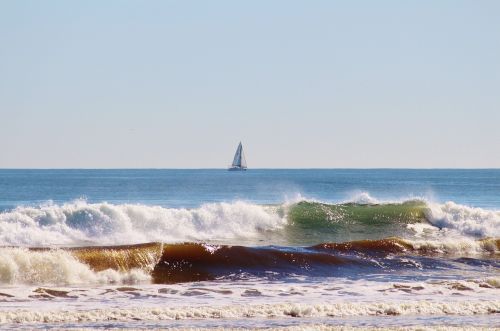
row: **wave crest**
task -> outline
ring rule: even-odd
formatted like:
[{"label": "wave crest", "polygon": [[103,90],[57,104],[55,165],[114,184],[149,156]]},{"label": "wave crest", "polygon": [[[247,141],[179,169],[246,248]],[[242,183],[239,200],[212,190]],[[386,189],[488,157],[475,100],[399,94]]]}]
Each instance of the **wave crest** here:
[{"label": "wave crest", "polygon": [[281,229],[287,221],[276,213],[274,209],[239,201],[232,203],[219,203],[207,204],[195,209],[179,209],[130,204],[117,205],[106,203],[88,203],[83,200],[59,205],[49,205],[37,207],[21,207],[0,214],[0,245],[29,246],[105,244],[129,244],[154,241],[174,242],[200,240],[223,240],[255,236],[264,231]]},{"label": "wave crest", "polygon": [[448,229],[452,229],[459,232],[460,234],[478,237],[500,237],[500,212],[487,210],[460,205],[453,202],[447,202],[443,204],[429,203],[426,210],[427,219],[432,224],[440,228]]},{"label": "wave crest", "polygon": [[465,206],[450,202],[443,204],[432,203],[419,200],[411,200],[398,203],[363,203],[355,202],[332,204],[306,201],[270,206],[257,205],[241,201],[205,204],[195,209],[173,208],[135,204],[88,203],[80,200],[60,205],[52,204],[35,207],[20,207],[0,213],[0,246],[69,246],[134,244],[148,242],[163,242],[172,243],[196,241],[231,244],[244,242],[255,244],[311,245],[320,242],[336,242],[369,239],[380,239],[390,236],[409,238],[431,238],[470,237],[476,238],[500,237],[500,212]]},{"label": "wave crest", "polygon": [[132,245],[71,248],[60,249],[5,247],[0,249],[0,284],[35,284],[132,283],[150,280],[156,283],[172,283],[219,279],[223,277],[245,277],[249,275],[265,276],[290,275],[326,276],[358,273],[363,271],[420,267],[424,265],[432,269],[440,264],[439,260],[420,259],[420,257],[448,256],[453,257],[472,257],[482,259],[498,258],[500,246],[500,239],[491,239],[456,241],[445,243],[438,241],[412,241],[399,238],[387,238],[379,240],[366,240],[337,243],[325,243],[309,247],[281,247],[271,246],[257,247],[216,245],[196,243],[165,244],[155,243]]},{"label": "wave crest", "polygon": [[88,265],[80,261],[68,251],[62,250],[53,250],[35,251],[24,248],[0,248],[0,283],[5,284],[77,284],[100,283],[104,284],[109,283],[132,283],[150,280],[149,274],[143,270],[137,268],[133,268],[125,271],[120,271],[110,268],[100,271],[95,271]]}]

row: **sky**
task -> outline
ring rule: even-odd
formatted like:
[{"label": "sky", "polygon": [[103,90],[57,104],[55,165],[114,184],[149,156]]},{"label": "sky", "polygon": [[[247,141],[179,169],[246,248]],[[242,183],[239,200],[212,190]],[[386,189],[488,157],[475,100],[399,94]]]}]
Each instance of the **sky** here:
[{"label": "sky", "polygon": [[50,1],[0,0],[0,168],[224,168],[231,163],[237,144],[242,140],[249,168],[450,168],[500,168],[500,1],[461,0],[421,1],[268,1]]}]

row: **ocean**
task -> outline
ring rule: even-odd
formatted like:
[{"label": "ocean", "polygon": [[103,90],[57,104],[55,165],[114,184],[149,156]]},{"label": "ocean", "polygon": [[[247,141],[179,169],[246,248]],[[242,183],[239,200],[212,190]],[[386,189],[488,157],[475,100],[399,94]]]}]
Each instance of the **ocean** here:
[{"label": "ocean", "polygon": [[475,329],[500,327],[500,169],[465,170],[453,169],[252,169],[242,172],[231,172],[221,169],[179,170],[146,169],[94,170],[4,170],[0,171],[0,329],[148,329],[152,328],[197,329],[231,329],[324,330],[342,328],[422,328]]}]

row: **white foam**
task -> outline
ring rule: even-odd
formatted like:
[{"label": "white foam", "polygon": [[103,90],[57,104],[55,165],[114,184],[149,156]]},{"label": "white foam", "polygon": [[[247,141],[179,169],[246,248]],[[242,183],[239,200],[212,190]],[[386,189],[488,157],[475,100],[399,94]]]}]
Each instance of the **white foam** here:
[{"label": "white foam", "polygon": [[406,242],[412,245],[415,250],[425,253],[426,252],[430,252],[440,254],[456,256],[471,256],[489,254],[500,254],[500,251],[496,244],[495,240],[475,240],[471,238],[460,236],[447,236],[441,233],[436,236],[433,240],[424,240],[420,239],[416,240],[406,240]]},{"label": "white foam", "polygon": [[428,201],[433,201],[428,198],[424,196],[411,195],[403,196],[397,198],[387,199],[382,199],[374,197],[367,191],[353,191],[349,196],[347,200],[340,201],[340,203],[353,203],[363,205],[386,204],[399,204],[399,203],[419,201],[423,202]]},{"label": "white foam", "polygon": [[177,306],[167,307],[119,308],[84,310],[76,310],[36,311],[28,310],[0,311],[0,323],[37,323],[76,322],[80,323],[106,321],[110,320],[123,322],[137,320],[147,321],[160,320],[218,319],[225,318],[238,319],[253,318],[300,317],[304,318],[313,317],[385,316],[400,315],[469,315],[498,313],[500,309],[500,301],[496,300],[490,301],[483,301],[467,300],[461,301],[435,302],[426,300],[426,301],[384,302],[344,302],[332,304],[304,304],[292,303],[248,305],[181,307]]},{"label": "white foam", "polygon": [[443,203],[445,204],[431,203],[427,204],[426,216],[433,225],[446,230],[451,230],[462,235],[477,237],[500,237],[500,212],[470,207],[450,202]]},{"label": "white foam", "polygon": [[275,209],[243,202],[205,204],[195,209],[178,209],[132,204],[89,203],[80,200],[61,205],[51,204],[38,207],[21,207],[0,214],[0,245],[30,246],[100,244],[127,244],[156,241],[173,242],[204,240],[231,239],[256,236],[263,231],[279,229],[286,223],[285,219],[279,216]]},{"label": "white foam", "polygon": [[0,248],[0,284],[34,284],[38,285],[49,284],[90,284],[95,283],[99,284],[114,283],[134,283],[149,280],[151,277],[141,270],[135,269],[125,272],[120,272],[110,269],[99,272],[94,272],[87,265],[80,262],[72,256],[69,252],[61,250],[31,251],[25,248]]},{"label": "white foam", "polygon": [[[19,207],[13,210],[0,213],[0,246],[40,246],[101,245],[130,244],[157,241],[172,243],[190,241],[204,241],[221,242],[234,244],[243,238],[253,239],[261,237],[266,231],[279,231],[287,225],[286,212],[298,199],[305,200],[301,195],[290,201],[285,202],[281,207],[262,206],[241,201],[205,204],[195,209],[171,208],[133,204],[90,203],[80,200],[60,205],[51,204],[35,207]],[[426,215],[432,226],[420,224],[409,225],[415,230],[415,236],[442,238],[462,236],[477,238],[482,237],[500,237],[500,212],[465,206],[450,202],[443,204],[427,202]],[[360,203],[374,203],[379,202],[363,191],[359,196],[350,200]]]},{"label": "white foam", "polygon": [[377,199],[371,196],[368,192],[363,191],[360,191],[353,193],[346,202],[349,202],[359,204],[377,204],[381,202]]}]

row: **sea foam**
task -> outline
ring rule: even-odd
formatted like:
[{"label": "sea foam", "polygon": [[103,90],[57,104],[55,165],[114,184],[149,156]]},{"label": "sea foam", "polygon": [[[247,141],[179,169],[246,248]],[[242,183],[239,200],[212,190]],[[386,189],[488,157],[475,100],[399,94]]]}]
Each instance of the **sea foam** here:
[{"label": "sea foam", "polygon": [[[287,211],[294,207],[290,202],[274,206],[264,206],[241,201],[204,204],[197,208],[191,209],[133,204],[90,203],[80,200],[62,204],[51,204],[34,207],[24,206],[0,213],[0,246],[74,246],[131,244],[150,242],[162,242],[171,243],[199,241],[208,242],[226,242],[237,243],[240,238],[258,239],[270,232],[278,233],[289,226],[293,226],[294,222],[287,218]],[[450,202],[442,204],[423,201],[426,223],[408,225],[414,228],[415,232],[424,231],[431,235],[445,232],[449,234],[477,239],[487,237],[500,238],[500,212],[465,206]],[[358,208],[367,208],[365,200]],[[316,208],[325,208],[322,204]]]},{"label": "sea foam", "polygon": [[286,219],[280,216],[273,208],[242,202],[205,204],[195,209],[179,209],[133,204],[88,203],[84,201],[76,201],[60,205],[53,204],[37,207],[20,207],[0,214],[0,245],[25,246],[69,245],[98,245],[129,244],[154,241],[173,242],[204,240],[233,239],[241,237],[254,237],[263,231],[276,230],[286,225]]},{"label": "sea foam", "polygon": [[5,247],[0,249],[0,284],[82,284],[133,283],[150,280],[150,276],[144,270],[138,269],[133,269],[122,272],[110,269],[97,272],[91,270],[89,266],[77,260],[70,252],[62,250],[56,250],[34,251],[23,248],[15,248]]},{"label": "sea foam", "polygon": [[444,229],[452,229],[462,235],[478,237],[500,237],[500,211],[485,210],[481,208],[474,208],[462,205],[452,202],[447,202],[443,204],[433,203],[427,203],[427,218],[432,225]]},{"label": "sea foam", "polygon": [[330,304],[299,304],[293,303],[248,305],[185,307],[156,307],[113,309],[79,310],[67,311],[63,310],[49,311],[37,311],[21,310],[0,312],[0,323],[50,323],[73,322],[126,321],[143,320],[141,321],[168,320],[213,319],[228,319],[299,317],[305,318],[316,317],[382,316],[409,315],[423,316],[430,315],[463,315],[494,314],[500,312],[500,301],[495,300],[491,301],[460,301],[436,302],[425,300],[427,301],[397,302],[349,302]]}]

